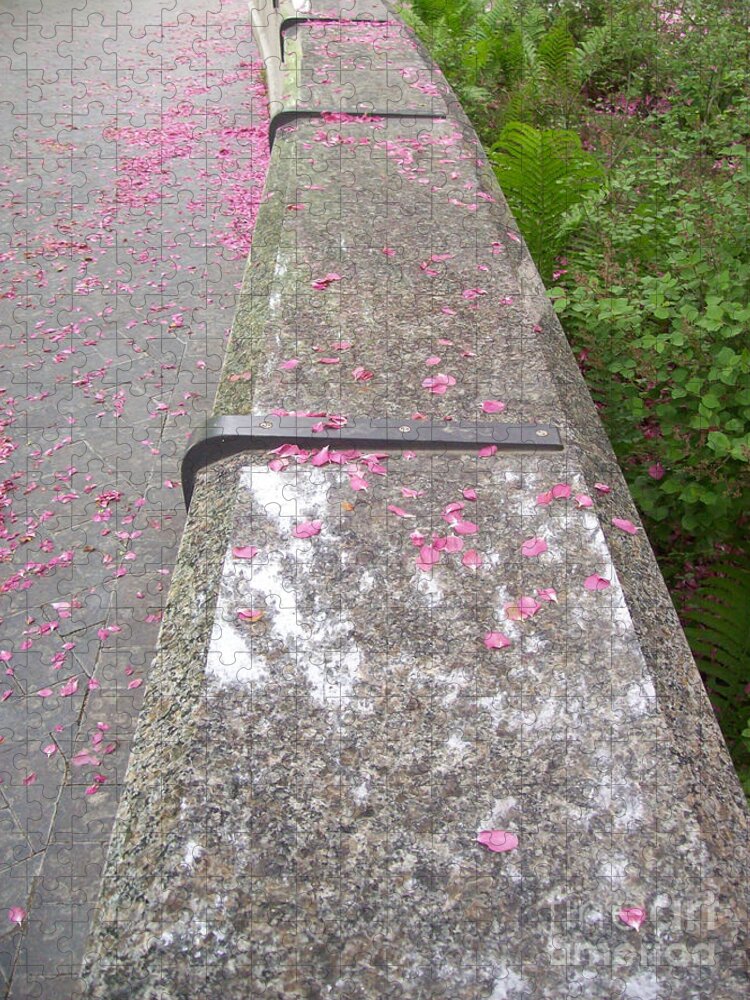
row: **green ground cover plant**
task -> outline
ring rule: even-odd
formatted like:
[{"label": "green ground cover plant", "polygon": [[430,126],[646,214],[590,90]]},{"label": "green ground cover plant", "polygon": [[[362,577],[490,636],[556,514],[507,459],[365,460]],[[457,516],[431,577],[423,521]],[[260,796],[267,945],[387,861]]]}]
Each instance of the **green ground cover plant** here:
[{"label": "green ground cover plant", "polygon": [[746,790],[750,796],[750,545],[747,539],[750,474],[750,6],[734,0],[413,0],[401,14],[416,30],[442,68],[477,129],[573,347],[637,503]]}]

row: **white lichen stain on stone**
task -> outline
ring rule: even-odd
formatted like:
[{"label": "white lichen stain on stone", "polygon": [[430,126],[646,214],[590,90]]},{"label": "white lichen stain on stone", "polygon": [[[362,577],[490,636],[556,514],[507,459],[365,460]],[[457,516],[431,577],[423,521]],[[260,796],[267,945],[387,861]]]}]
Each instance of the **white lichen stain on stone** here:
[{"label": "white lichen stain on stone", "polygon": [[629,1000],[657,1000],[664,995],[660,989],[657,977],[654,972],[646,971],[638,975],[628,979],[625,985],[625,991],[623,996]]},{"label": "white lichen stain on stone", "polygon": [[366,593],[373,589],[376,582],[375,577],[370,573],[365,571],[360,575],[359,586],[360,592]]},{"label": "white lichen stain on stone", "polygon": [[351,791],[352,797],[360,804],[364,804],[367,800],[369,796],[369,792],[367,780],[364,780],[363,782]]},{"label": "white lichen stain on stone", "polygon": [[492,992],[486,1000],[520,1000],[531,995],[531,988],[529,983],[511,969],[505,966],[500,966],[497,970]]},{"label": "white lichen stain on stone", "polygon": [[444,591],[440,586],[437,579],[437,574],[434,569],[430,573],[425,573],[420,570],[411,578],[411,582],[415,587],[418,593],[428,604],[433,605],[441,603],[444,596]]},{"label": "white lichen stain on stone", "polygon": [[204,848],[199,844],[196,841],[190,840],[186,846],[184,858],[181,867],[191,870],[196,862],[200,859],[204,852]]},{"label": "white lichen stain on stone", "polygon": [[473,752],[473,746],[470,742],[463,740],[458,734],[454,733],[449,736],[446,742],[447,747],[449,752],[463,756]]}]

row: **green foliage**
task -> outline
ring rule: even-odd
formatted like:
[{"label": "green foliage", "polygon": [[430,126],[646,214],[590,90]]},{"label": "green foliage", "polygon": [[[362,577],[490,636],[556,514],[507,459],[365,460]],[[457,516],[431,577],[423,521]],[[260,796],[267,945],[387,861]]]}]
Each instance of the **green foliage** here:
[{"label": "green foliage", "polygon": [[[736,0],[683,0],[675,6],[649,0],[413,0],[407,16],[442,67],[487,147],[499,180],[544,280],[562,279],[549,292],[574,348],[584,360],[584,373],[678,604],[684,564],[713,564],[717,546],[747,553],[746,522],[750,489],[750,179],[748,164],[750,120],[746,6]],[[746,788],[750,795],[750,713],[744,691],[750,679],[747,637],[750,555],[716,570],[689,607],[689,635]]]},{"label": "green foliage", "polygon": [[691,648],[703,676],[708,680],[710,695],[747,792],[750,794],[750,696],[748,692],[748,665],[750,661],[750,561],[746,560],[742,565],[733,561],[714,567],[713,574],[690,599],[682,614]]},{"label": "green foliage", "polygon": [[555,258],[561,250],[561,222],[566,213],[589,191],[599,186],[603,180],[603,172],[594,158],[583,151],[578,135],[572,131],[558,130],[541,131],[521,122],[511,122],[503,130],[498,141],[491,149],[489,155],[497,174],[499,182],[512,208],[542,277],[549,281],[553,270]]}]

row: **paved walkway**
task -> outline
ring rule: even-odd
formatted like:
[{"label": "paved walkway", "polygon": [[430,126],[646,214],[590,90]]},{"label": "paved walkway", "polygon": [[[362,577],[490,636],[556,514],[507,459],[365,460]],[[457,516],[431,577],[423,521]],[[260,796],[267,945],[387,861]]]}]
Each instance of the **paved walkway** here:
[{"label": "paved walkway", "polygon": [[72,994],[184,520],[178,466],[189,432],[210,410],[267,165],[264,91],[243,0],[134,0],[133,4],[45,0],[37,13],[14,0],[1,14],[0,181],[4,223],[0,256],[0,615],[0,996],[65,1000]]}]

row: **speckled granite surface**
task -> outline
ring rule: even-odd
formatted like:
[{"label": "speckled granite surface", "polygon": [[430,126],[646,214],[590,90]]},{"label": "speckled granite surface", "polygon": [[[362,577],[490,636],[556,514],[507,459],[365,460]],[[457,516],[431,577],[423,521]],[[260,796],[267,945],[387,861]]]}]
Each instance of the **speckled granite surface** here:
[{"label": "speckled granite surface", "polygon": [[[613,515],[639,523],[613,455],[542,286],[467,123],[454,112],[447,123],[309,121],[279,133],[215,412],[267,412],[271,409],[557,422],[568,445],[562,455],[390,455],[387,459],[286,457],[269,470],[268,455],[248,454],[214,465],[196,489],[104,880],[101,904],[84,969],[88,996],[99,998],[477,998],[737,998],[747,996],[747,814],[733,771],[646,539],[611,527]],[[476,842],[478,831],[494,827],[517,835],[516,850],[493,854]],[[647,919],[638,932],[616,916],[623,906],[644,907]],[[456,379],[442,396],[430,393],[421,382],[440,373]],[[572,496],[538,503],[537,496],[564,482]],[[481,413],[487,398],[507,404],[498,417]],[[522,555],[527,539],[544,540],[546,552]],[[506,648],[486,648],[491,631],[511,640]],[[520,621],[514,608],[523,596],[534,613]],[[293,532],[312,521],[321,527],[305,539]],[[595,574],[609,584],[589,591],[583,582]],[[581,509],[574,495],[592,496],[593,507]]]}]

